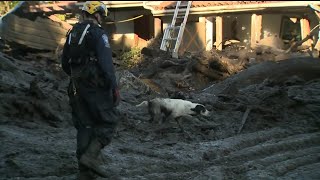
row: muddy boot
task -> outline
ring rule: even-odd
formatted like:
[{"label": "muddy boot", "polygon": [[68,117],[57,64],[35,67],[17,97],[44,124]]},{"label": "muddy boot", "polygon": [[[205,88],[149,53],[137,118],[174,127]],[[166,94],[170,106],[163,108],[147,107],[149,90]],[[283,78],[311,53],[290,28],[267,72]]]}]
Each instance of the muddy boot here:
[{"label": "muddy boot", "polygon": [[79,163],[78,161],[79,171],[77,175],[77,180],[95,180],[95,179],[99,177],[93,172],[85,166],[81,164],[80,165],[80,161]]},{"label": "muddy boot", "polygon": [[90,171],[86,171],[84,172],[79,172],[77,178],[77,180],[94,180],[98,177],[95,175]]},{"label": "muddy boot", "polygon": [[97,157],[98,157],[99,154],[102,147],[102,145],[97,139],[93,139],[85,153],[81,156],[80,161],[81,164],[89,168],[100,176],[103,177],[107,178],[108,177],[108,173],[102,168],[100,163]]}]

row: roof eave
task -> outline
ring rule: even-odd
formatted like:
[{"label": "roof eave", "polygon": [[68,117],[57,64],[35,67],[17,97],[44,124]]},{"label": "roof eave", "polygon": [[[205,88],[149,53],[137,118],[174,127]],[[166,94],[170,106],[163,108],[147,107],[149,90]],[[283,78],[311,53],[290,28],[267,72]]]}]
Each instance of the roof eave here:
[{"label": "roof eave", "polygon": [[[118,8],[135,7],[143,7],[143,2],[145,1],[102,1],[106,6],[108,8]],[[82,7],[85,2],[79,2],[78,1],[77,6],[81,6]]]},{"label": "roof eave", "polygon": [[[320,4],[320,2],[314,1],[288,1],[284,2],[270,3],[255,4],[235,5],[229,6],[231,5],[221,6],[215,6],[190,8],[189,14],[207,14],[218,13],[237,12],[243,12],[248,11],[263,10],[267,8],[291,7],[307,7],[309,3],[310,4]],[[175,10],[176,9],[162,10],[156,10],[149,6],[148,7],[151,11],[154,16],[160,16],[173,15]],[[187,10],[185,9],[180,9],[183,10]]]}]

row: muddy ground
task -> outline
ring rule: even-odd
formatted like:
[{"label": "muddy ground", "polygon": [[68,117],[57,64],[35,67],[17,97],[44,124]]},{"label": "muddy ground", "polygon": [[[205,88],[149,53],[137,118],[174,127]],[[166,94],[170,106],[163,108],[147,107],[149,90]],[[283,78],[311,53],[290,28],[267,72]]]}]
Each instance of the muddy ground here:
[{"label": "muddy ground", "polygon": [[[150,75],[150,62],[135,69],[127,70],[117,67],[117,74],[121,87],[122,100],[119,107],[123,116],[112,143],[103,150],[105,167],[123,179],[193,179],[197,180],[218,179],[320,179],[320,59],[306,58],[296,58],[291,60],[256,62],[236,73],[229,73],[228,77],[216,80],[200,77],[201,75],[192,73],[191,78],[186,78],[183,88],[169,81],[173,74],[177,75],[184,70],[174,66],[162,67],[156,74]],[[13,56],[9,53],[0,53],[0,135],[1,139],[0,164],[0,179],[38,180],[42,179],[55,180],[63,180],[75,179],[77,171],[76,150],[76,132],[72,125],[66,90],[69,78],[61,71],[59,63],[51,58],[42,58],[25,54]],[[185,132],[180,132],[176,122],[168,122],[161,126],[149,122],[149,116],[146,109],[134,107],[141,101],[158,97],[178,97],[205,104],[211,112],[211,117],[181,118]],[[155,60],[173,60],[164,56],[165,59],[150,58]],[[195,59],[190,55],[189,59]]]}]

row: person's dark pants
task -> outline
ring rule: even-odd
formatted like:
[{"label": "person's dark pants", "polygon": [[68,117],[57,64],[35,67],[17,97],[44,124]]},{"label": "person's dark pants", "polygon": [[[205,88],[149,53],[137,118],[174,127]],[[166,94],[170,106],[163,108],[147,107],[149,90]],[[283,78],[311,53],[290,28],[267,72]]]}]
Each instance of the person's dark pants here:
[{"label": "person's dark pants", "polygon": [[[118,110],[110,105],[110,98],[102,96],[99,97],[99,93],[89,94],[86,96],[80,96],[80,94],[73,95],[69,93],[70,103],[72,110],[72,118],[74,125],[77,130],[77,156],[78,162],[83,154],[85,153],[91,141],[96,138],[102,144],[102,148],[110,143],[119,118],[119,114]],[[89,169],[79,163],[79,171],[82,172],[89,171]],[[105,93],[100,93],[102,95]]]}]

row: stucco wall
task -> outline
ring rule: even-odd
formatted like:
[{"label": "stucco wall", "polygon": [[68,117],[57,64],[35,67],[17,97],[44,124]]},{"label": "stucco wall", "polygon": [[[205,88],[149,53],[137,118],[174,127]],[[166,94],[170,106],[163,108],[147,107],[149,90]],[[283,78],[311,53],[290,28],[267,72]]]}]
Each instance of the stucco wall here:
[{"label": "stucco wall", "polygon": [[236,29],[237,29],[238,37],[240,41],[240,42],[249,43],[250,41],[251,23],[251,14],[240,14],[242,15],[237,15],[236,18],[238,23],[237,23],[238,25]]},{"label": "stucco wall", "polygon": [[[114,49],[118,49],[129,48],[134,46],[138,43],[135,43],[134,25],[134,21],[132,20],[133,21],[129,21],[122,23],[116,23],[115,26],[115,31],[110,38],[111,40],[111,45]],[[111,12],[109,16],[110,19],[114,21],[120,21],[128,19],[144,14],[146,14],[147,10],[127,10],[125,11],[121,11]],[[139,40],[138,44],[145,44],[144,42],[140,42],[143,40]]]},{"label": "stucco wall", "polygon": [[[188,33],[184,33],[183,41],[186,42],[191,40],[195,42],[188,42],[187,45],[183,44],[181,44],[181,49],[189,51],[198,51],[204,48],[206,44],[206,40],[205,23],[200,23],[199,21],[199,17],[201,16],[192,15],[194,16],[189,16],[187,26],[187,31],[188,31],[193,34],[194,38],[186,37]],[[227,16],[223,16],[223,38],[226,39],[232,39],[232,35],[231,24],[234,19],[238,20],[237,21],[237,25],[236,28],[237,32],[237,36],[241,42],[250,42],[251,15],[252,14],[245,14],[241,15],[236,15],[238,16],[231,15]],[[170,23],[171,25],[172,16],[168,17],[162,17],[163,25],[163,29],[165,29]],[[215,21],[215,17],[213,20],[213,41],[217,40],[216,39],[215,28],[216,28]],[[188,47],[182,47],[182,45],[184,45]]]},{"label": "stucco wall", "polygon": [[[190,15],[187,24],[186,29],[183,36],[183,40],[180,47],[180,51],[197,51],[205,49],[206,43],[206,27],[205,22],[199,22],[199,15]],[[248,44],[250,43],[251,19],[252,14],[246,13],[248,14],[227,15],[223,15],[223,40],[232,39],[236,38],[233,34],[235,33],[232,29],[232,24],[236,22],[236,36],[240,41],[240,42]],[[130,47],[137,45],[137,37],[134,33],[134,21],[128,21],[130,22],[116,24],[116,33],[114,33],[112,37],[114,46],[117,48]],[[269,35],[280,35],[282,19],[283,15],[290,17],[296,17],[296,14],[262,14],[262,27],[261,38],[265,38]],[[124,11],[112,12],[110,16],[109,16],[112,20],[117,21],[127,19],[147,12],[143,10],[138,10],[136,11]],[[308,17],[310,21],[310,27],[312,28],[318,24],[318,21],[314,13],[307,13]],[[161,17],[163,25],[163,30],[170,24],[172,20],[172,16]],[[138,43],[141,47],[145,46],[147,42],[139,38]],[[215,42],[215,17],[213,20],[213,32],[212,37]]]},{"label": "stucco wall", "polygon": [[[193,15],[188,17],[188,21],[184,32],[183,37],[181,44],[178,50],[182,52],[187,51],[193,52],[195,51],[204,50],[205,48],[206,33],[205,28],[205,21],[203,22],[199,22],[199,17],[201,16],[197,16]],[[172,20],[172,16],[166,16],[168,17],[163,17],[161,18],[163,22],[163,31],[170,24]],[[178,25],[178,24],[179,23],[175,24]]]},{"label": "stucco wall", "polygon": [[271,35],[280,35],[281,23],[282,19],[282,15],[280,14],[265,14],[263,15],[262,16],[262,38],[268,37],[269,33]]}]

